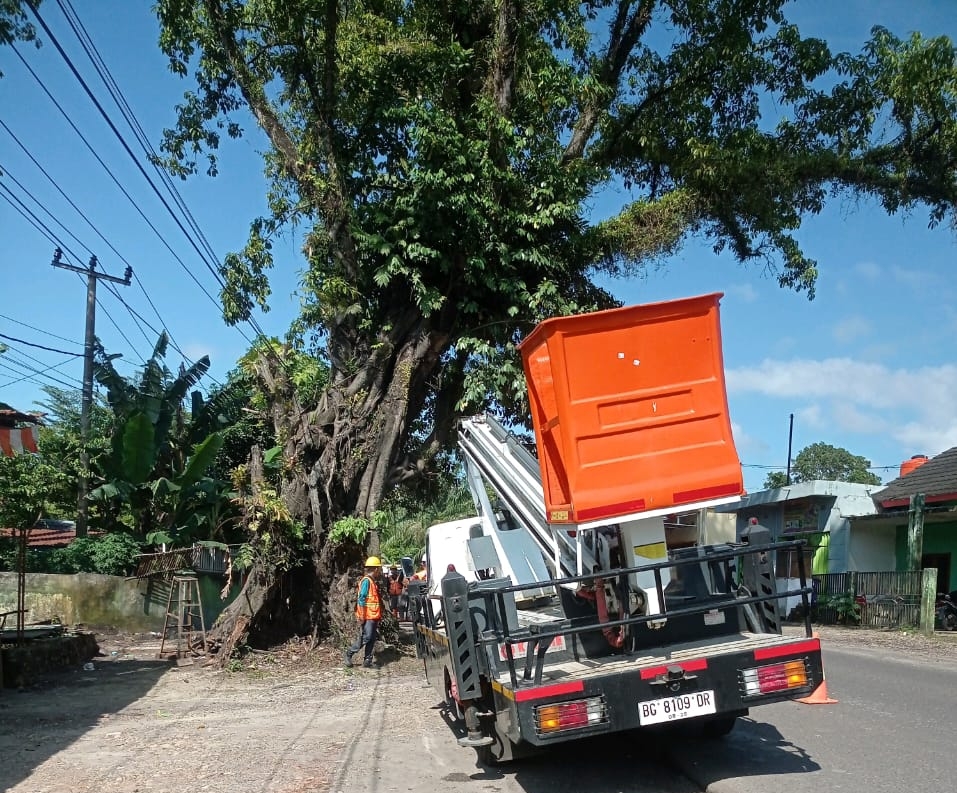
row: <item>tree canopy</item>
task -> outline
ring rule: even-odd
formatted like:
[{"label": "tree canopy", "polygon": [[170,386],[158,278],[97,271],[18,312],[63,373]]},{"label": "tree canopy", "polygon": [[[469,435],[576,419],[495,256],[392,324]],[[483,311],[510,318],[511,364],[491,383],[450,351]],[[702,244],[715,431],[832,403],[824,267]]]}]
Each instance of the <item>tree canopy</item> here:
[{"label": "tree canopy", "polygon": [[[846,449],[821,442],[817,442],[806,447],[799,452],[794,460],[791,470],[791,483],[821,480],[835,481],[873,485],[881,484],[881,478],[870,471],[871,461],[862,456],[853,454]],[[770,472],[764,486],[768,489],[782,487],[787,484],[787,475],[783,472]]]},{"label": "tree canopy", "polygon": [[[277,437],[284,439],[283,499],[310,538],[316,587],[330,589],[335,572],[361,555],[358,547],[344,554],[327,543],[329,528],[342,517],[371,517],[391,486],[419,476],[451,441],[457,414],[490,406],[520,419],[528,408],[514,345],[541,318],[615,305],[598,277],[628,278],[696,233],[745,261],[760,259],[776,272],[781,284],[813,297],[818,269],[793,237],[802,220],[839,194],[871,197],[890,212],[929,206],[931,222],[954,222],[957,58],[950,40],[913,35],[905,41],[878,27],[859,54],[832,53],[824,41],[803,37],[783,14],[784,0],[453,0],[246,1],[240,0],[158,0],[162,46],[175,73],[195,78],[163,143],[167,166],[180,175],[218,171],[217,148],[252,119],[269,142],[264,158],[270,215],[253,219],[246,246],[223,261],[225,318],[237,323],[268,303],[272,246],[278,234],[298,227],[304,234],[303,308],[292,330],[292,342],[325,357],[329,380],[317,399],[304,405],[278,355],[262,356],[257,369]],[[612,185],[630,196],[613,218],[592,218],[592,200]],[[323,610],[295,615],[293,629],[311,628],[327,616]]]}]

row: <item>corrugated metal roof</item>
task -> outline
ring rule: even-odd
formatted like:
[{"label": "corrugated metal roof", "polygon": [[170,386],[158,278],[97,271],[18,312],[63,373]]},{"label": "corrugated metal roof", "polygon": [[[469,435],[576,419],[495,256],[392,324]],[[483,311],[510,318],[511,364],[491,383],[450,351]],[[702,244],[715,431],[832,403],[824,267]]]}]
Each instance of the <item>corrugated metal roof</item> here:
[{"label": "corrugated metal roof", "polygon": [[881,503],[902,499],[921,493],[927,498],[957,493],[957,447],[954,447],[932,458],[922,465],[904,476],[893,480],[883,489],[874,493],[874,499]]},{"label": "corrugated metal roof", "polygon": [[[65,547],[76,538],[76,528],[32,528],[28,536],[28,547],[34,548],[43,547]],[[0,537],[8,537],[12,538],[17,536],[17,531],[12,528],[0,528]]]},{"label": "corrugated metal roof", "polygon": [[143,554],[137,557],[137,567],[132,577],[143,578],[183,570],[192,570],[194,554],[193,548],[180,548],[169,551],[151,554]]}]

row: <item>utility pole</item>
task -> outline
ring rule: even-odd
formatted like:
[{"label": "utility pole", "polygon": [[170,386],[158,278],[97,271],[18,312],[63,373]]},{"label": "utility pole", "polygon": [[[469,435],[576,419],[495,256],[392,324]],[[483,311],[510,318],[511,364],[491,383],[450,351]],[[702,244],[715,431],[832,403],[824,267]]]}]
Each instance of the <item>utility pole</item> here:
[{"label": "utility pole", "polygon": [[786,483],[789,487],[791,483],[792,446],[793,438],[794,414],[790,413],[788,447],[787,460],[786,479]]},{"label": "utility pole", "polygon": [[127,286],[131,284],[132,268],[128,265],[123,278],[96,271],[97,261],[96,256],[91,256],[88,266],[84,268],[62,262],[62,249],[56,248],[52,263],[54,267],[73,271],[85,275],[87,279],[86,319],[80,428],[81,432],[80,464],[77,507],[76,537],[85,537],[87,533],[87,498],[89,458],[88,450],[93,389],[93,370],[94,366],[96,287],[98,278]]}]

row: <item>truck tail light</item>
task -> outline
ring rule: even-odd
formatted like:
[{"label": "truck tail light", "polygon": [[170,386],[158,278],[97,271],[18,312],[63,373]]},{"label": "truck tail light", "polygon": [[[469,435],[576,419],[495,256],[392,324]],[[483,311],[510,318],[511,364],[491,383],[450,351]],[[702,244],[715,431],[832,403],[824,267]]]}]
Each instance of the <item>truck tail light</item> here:
[{"label": "truck tail light", "polygon": [[741,674],[745,696],[756,696],[805,687],[809,684],[809,679],[806,665],[804,659],[798,659],[742,670]]},{"label": "truck tail light", "polygon": [[596,697],[573,701],[536,706],[534,714],[536,731],[538,735],[547,735],[604,724],[608,722],[607,708],[603,697]]}]

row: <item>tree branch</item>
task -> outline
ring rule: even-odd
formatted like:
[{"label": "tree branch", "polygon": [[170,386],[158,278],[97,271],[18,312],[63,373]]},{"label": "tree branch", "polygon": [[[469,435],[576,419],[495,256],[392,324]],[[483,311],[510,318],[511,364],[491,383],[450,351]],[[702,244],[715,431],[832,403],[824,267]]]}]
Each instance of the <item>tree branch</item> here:
[{"label": "tree branch", "polygon": [[639,0],[637,7],[632,10],[635,0],[619,0],[617,11],[610,27],[609,43],[604,56],[597,68],[597,80],[608,92],[596,92],[593,97],[584,107],[573,129],[572,136],[563,154],[563,162],[580,158],[593,134],[602,112],[606,110],[616,95],[622,73],[634,48],[650,24],[656,0]]},{"label": "tree branch", "polygon": [[268,136],[273,146],[283,157],[285,168],[303,188],[303,172],[296,143],[279,119],[279,115],[267,98],[262,84],[249,69],[230,28],[226,23],[225,14],[219,0],[203,0],[210,25],[214,30],[243,97],[260,126]]}]

